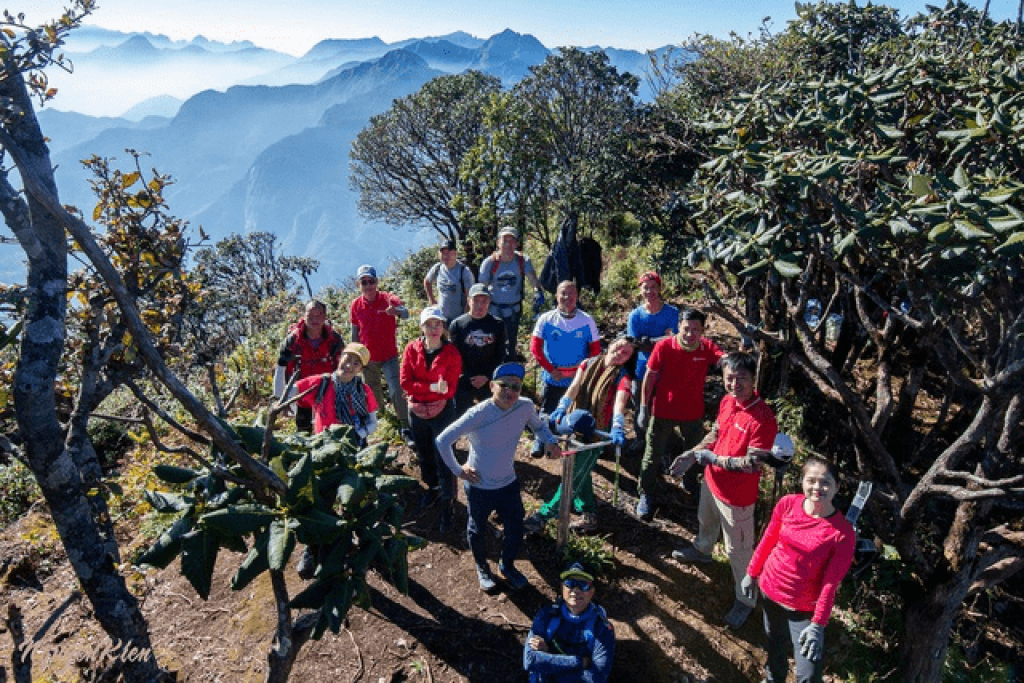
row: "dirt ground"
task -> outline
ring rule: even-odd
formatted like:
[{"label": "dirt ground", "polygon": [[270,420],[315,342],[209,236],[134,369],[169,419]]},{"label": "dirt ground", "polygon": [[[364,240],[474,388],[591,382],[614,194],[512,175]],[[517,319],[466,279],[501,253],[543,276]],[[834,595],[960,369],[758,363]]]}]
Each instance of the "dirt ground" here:
[{"label": "dirt ground", "polygon": [[[524,680],[521,649],[535,612],[555,599],[559,559],[551,535],[527,537],[516,565],[531,582],[525,590],[487,595],[480,591],[465,537],[465,494],[460,494],[455,531],[443,536],[437,532],[438,508],[418,508],[419,491],[411,491],[406,498],[406,528],[431,542],[409,556],[410,594],[405,596],[371,574],[373,608],[351,610],[343,633],[307,644],[299,655],[291,680],[310,683],[344,681],[377,683],[402,681],[498,683]],[[757,611],[738,632],[729,631],[722,621],[733,600],[731,573],[720,546],[712,565],[684,566],[669,558],[672,550],[691,539],[696,531],[696,499],[669,479],[653,522],[643,522],[633,515],[641,455],[623,455],[616,498],[614,457],[610,453],[599,461],[593,475],[598,504],[599,537],[614,559],[614,570],[599,582],[595,601],[603,605],[615,629],[617,642],[611,681],[637,683],[743,682],[761,680],[763,631]],[[178,564],[129,577],[140,596],[159,662],[184,682],[217,681],[244,683],[262,681],[275,622],[269,579],[266,573],[241,592],[232,592],[228,582],[242,558],[224,550],[218,558],[210,599],[202,602],[179,572]],[[67,561],[52,556],[42,567],[33,558],[39,511],[0,533],[0,605],[6,618],[11,603],[23,611],[26,639],[32,643],[33,681],[89,681],[80,670],[111,644],[91,617]],[[559,462],[531,459],[526,438],[517,453],[517,469],[528,514],[554,493],[559,481]],[[834,619],[825,656],[843,649],[848,639]],[[720,380],[709,378],[707,414],[713,415],[721,393]],[[401,447],[397,462],[407,474],[417,475],[413,453]],[[11,635],[0,622],[0,652],[10,651]],[[304,583],[292,570],[287,577],[290,593],[296,594]],[[499,540],[490,539],[492,565],[497,563]],[[11,666],[4,655],[0,667]]]}]

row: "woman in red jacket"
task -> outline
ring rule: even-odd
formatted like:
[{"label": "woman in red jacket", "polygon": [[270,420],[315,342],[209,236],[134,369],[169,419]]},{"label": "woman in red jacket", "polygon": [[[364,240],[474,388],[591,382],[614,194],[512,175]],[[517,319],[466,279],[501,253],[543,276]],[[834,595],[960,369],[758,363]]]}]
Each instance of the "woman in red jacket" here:
[{"label": "woman in red jacket", "polygon": [[852,564],[855,547],[855,533],[851,525],[832,503],[837,487],[837,479],[834,464],[813,454],[807,458],[802,471],[802,493],[785,496],[776,505],[769,524],[752,557],[740,589],[752,599],[759,587],[763,596],[764,625],[768,638],[767,681],[784,682],[787,678],[789,648],[794,650],[798,683],[821,683],[823,674],[824,629],[828,621],[839,585]]},{"label": "woman in red jacket", "polygon": [[423,336],[409,343],[404,352],[400,369],[400,385],[408,400],[410,416],[410,427],[419,457],[421,476],[428,489],[421,501],[421,505],[429,505],[440,496],[442,507],[440,518],[440,532],[445,533],[451,528],[454,493],[454,480],[439,454],[434,440],[455,418],[454,397],[462,366],[461,356],[454,345],[448,340],[443,313],[439,307],[428,307],[423,310],[420,317],[420,326]]}]

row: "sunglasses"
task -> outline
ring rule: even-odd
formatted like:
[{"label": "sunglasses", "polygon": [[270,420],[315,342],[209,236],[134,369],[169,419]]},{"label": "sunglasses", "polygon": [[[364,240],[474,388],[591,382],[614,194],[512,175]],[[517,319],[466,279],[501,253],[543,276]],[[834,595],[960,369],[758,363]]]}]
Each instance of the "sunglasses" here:
[{"label": "sunglasses", "polygon": [[363,286],[367,286],[373,284],[374,284],[378,281],[374,279],[362,279],[364,280],[360,280],[359,284]]},{"label": "sunglasses", "polygon": [[582,592],[589,592],[594,585],[590,582],[582,579],[571,578],[564,580],[563,584],[565,588],[572,590],[579,590]]},{"label": "sunglasses", "polygon": [[499,387],[511,390],[511,391],[518,392],[522,389],[522,383],[513,382],[497,381],[496,383]]}]

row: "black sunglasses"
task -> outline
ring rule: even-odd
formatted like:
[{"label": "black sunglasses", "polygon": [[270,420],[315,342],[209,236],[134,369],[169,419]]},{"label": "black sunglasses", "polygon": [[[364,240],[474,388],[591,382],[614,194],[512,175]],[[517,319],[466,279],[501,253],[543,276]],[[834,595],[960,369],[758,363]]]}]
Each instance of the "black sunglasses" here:
[{"label": "black sunglasses", "polygon": [[564,580],[563,584],[565,588],[572,590],[573,588],[584,592],[588,592],[592,589],[593,585],[591,582],[581,579],[573,578],[569,578]]},{"label": "black sunglasses", "polygon": [[368,285],[373,284],[377,282],[377,280],[373,279],[362,279],[364,280],[360,280],[359,284],[362,285]]},{"label": "black sunglasses", "polygon": [[496,381],[496,384],[500,387],[504,388],[509,389],[516,392],[521,391],[522,385],[521,383],[510,382],[500,381]]}]

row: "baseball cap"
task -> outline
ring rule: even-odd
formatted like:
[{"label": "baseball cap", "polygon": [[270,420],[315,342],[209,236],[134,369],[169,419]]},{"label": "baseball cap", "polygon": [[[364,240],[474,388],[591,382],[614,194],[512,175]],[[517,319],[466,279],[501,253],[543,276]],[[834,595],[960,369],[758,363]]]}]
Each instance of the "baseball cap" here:
[{"label": "baseball cap", "polygon": [[440,242],[438,246],[439,249],[455,250],[457,249],[455,241],[449,239],[445,239]]},{"label": "baseball cap", "polygon": [[468,292],[468,296],[471,298],[480,295],[491,297],[489,289],[487,284],[482,283],[476,283],[471,286]]},{"label": "baseball cap", "polygon": [[641,274],[638,278],[637,285],[641,284],[647,281],[654,281],[660,288],[662,281],[658,273],[654,271],[648,271]]},{"label": "baseball cap", "polygon": [[352,354],[357,356],[360,360],[363,366],[369,365],[370,359],[370,353],[367,347],[359,343],[354,342],[348,344],[343,350],[342,354]]},{"label": "baseball cap", "polygon": [[377,274],[375,269],[372,265],[364,264],[359,267],[357,271],[356,278],[360,279],[364,277],[369,277],[377,279]]},{"label": "baseball cap", "polygon": [[581,578],[591,582],[593,582],[594,578],[592,572],[589,571],[582,562],[578,561],[574,562],[560,574],[560,579],[565,580],[571,578]]},{"label": "baseball cap", "polygon": [[496,368],[492,375],[492,379],[496,380],[502,377],[515,377],[521,379],[523,379],[525,375],[525,370],[522,364],[516,363],[504,363]]},{"label": "baseball cap", "polygon": [[518,242],[519,238],[519,234],[516,228],[509,226],[505,226],[500,229],[498,233],[498,237],[499,239],[505,235],[510,235],[514,237]]},{"label": "baseball cap", "polygon": [[429,320],[434,319],[445,321],[447,320],[439,307],[433,306],[428,306],[421,311],[419,323],[422,325]]}]

